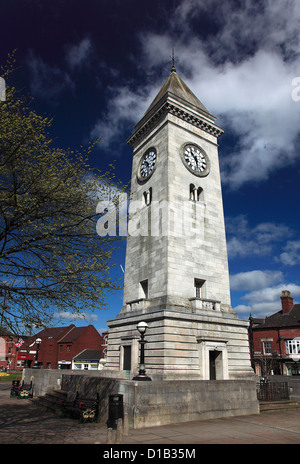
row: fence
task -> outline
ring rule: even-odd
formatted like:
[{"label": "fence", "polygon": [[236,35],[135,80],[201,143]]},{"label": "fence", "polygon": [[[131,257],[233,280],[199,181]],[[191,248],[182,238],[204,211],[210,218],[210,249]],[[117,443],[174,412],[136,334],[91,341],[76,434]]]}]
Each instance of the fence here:
[{"label": "fence", "polygon": [[259,401],[272,401],[289,400],[290,398],[288,382],[272,382],[264,381],[257,384],[257,397]]}]

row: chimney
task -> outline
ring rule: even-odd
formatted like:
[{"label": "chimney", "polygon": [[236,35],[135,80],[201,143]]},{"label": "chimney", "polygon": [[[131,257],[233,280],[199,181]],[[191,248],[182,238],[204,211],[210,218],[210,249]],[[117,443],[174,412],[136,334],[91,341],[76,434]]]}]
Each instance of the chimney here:
[{"label": "chimney", "polygon": [[286,290],[284,290],[283,289],[281,298],[282,308],[282,314],[285,314],[289,313],[292,308],[294,304],[293,301],[293,297],[292,299],[290,291]]}]

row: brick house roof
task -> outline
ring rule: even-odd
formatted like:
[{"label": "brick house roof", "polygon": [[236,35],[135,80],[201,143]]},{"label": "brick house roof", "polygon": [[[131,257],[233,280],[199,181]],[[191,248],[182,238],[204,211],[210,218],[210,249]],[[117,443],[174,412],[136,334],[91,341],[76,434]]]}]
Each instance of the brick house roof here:
[{"label": "brick house roof", "polygon": [[59,343],[71,343],[84,333],[88,326],[83,326],[85,327],[75,327],[66,334],[63,338],[59,340]]},{"label": "brick house roof", "polygon": [[263,323],[255,325],[255,329],[275,328],[294,327],[300,327],[300,304],[294,304],[291,310],[287,313],[285,313],[281,310],[270,316],[265,318],[265,320]]},{"label": "brick house roof", "polygon": [[101,350],[98,350],[86,349],[84,350],[73,358],[73,361],[77,361],[75,362],[82,361],[89,361],[96,360],[98,361],[101,357]]},{"label": "brick house roof", "polygon": [[40,337],[42,340],[45,339],[50,338],[57,339],[62,336],[64,332],[68,329],[70,330],[72,327],[76,327],[73,324],[69,326],[57,327],[53,327],[44,329],[40,332],[35,335],[34,338]]}]

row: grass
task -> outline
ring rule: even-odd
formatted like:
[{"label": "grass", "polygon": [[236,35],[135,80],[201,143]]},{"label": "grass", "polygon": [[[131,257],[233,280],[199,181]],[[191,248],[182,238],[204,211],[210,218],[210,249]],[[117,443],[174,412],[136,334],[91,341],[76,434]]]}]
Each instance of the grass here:
[{"label": "grass", "polygon": [[21,380],[22,376],[22,373],[8,373],[0,372],[0,382],[11,382],[14,380]]}]

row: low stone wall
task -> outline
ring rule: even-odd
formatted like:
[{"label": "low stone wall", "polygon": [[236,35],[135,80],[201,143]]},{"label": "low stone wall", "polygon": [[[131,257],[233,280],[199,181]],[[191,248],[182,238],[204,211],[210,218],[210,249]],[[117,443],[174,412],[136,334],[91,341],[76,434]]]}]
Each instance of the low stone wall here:
[{"label": "low stone wall", "polygon": [[33,382],[33,396],[41,396],[45,395],[49,391],[56,389],[60,389],[61,387],[62,370],[50,369],[45,370],[41,369],[31,369],[27,368],[23,370],[22,380],[26,383]]},{"label": "low stone wall", "polygon": [[83,396],[93,397],[98,393],[100,397],[99,422],[105,422],[108,416],[109,400],[109,395],[117,393],[123,395],[124,412],[128,413],[129,424],[133,429],[179,422],[253,414],[259,414],[259,405],[256,395],[256,386],[254,381],[238,380],[202,381],[196,380],[184,381],[161,381],[141,382],[103,377],[101,373],[65,371],[61,370],[46,370],[26,369],[25,376],[25,382],[29,381],[32,375],[36,395],[44,394],[51,389],[60,387],[68,392],[68,400],[75,398],[76,392]]},{"label": "low stone wall", "polygon": [[253,414],[259,414],[259,406],[256,395],[255,382],[249,381],[166,381],[153,383],[149,382],[139,384],[135,392],[135,402],[132,414],[132,420],[134,428],[140,428],[155,425],[161,425],[171,423],[210,419],[233,416]]},{"label": "low stone wall", "polygon": [[122,380],[113,378],[78,376],[64,374],[62,380],[62,388],[69,391],[69,399],[75,398],[77,390],[80,395],[93,396],[99,393],[101,406],[99,412],[102,421],[106,421],[108,414],[108,403],[109,395],[117,393],[123,395],[124,412],[128,413],[129,423],[132,428],[139,428],[162,425],[172,423],[233,416],[259,413],[259,405],[256,394],[256,384],[252,381],[164,381],[138,382],[130,380]]},{"label": "low stone wall", "polygon": [[22,380],[24,378],[25,383],[29,383],[32,379],[34,386],[34,396],[44,396],[48,392],[54,389],[61,389],[62,381],[62,376],[66,373],[73,376],[90,377],[100,376],[100,374],[91,371],[79,370],[78,371],[74,370],[70,371],[61,369],[31,369],[27,368],[23,370]]}]

